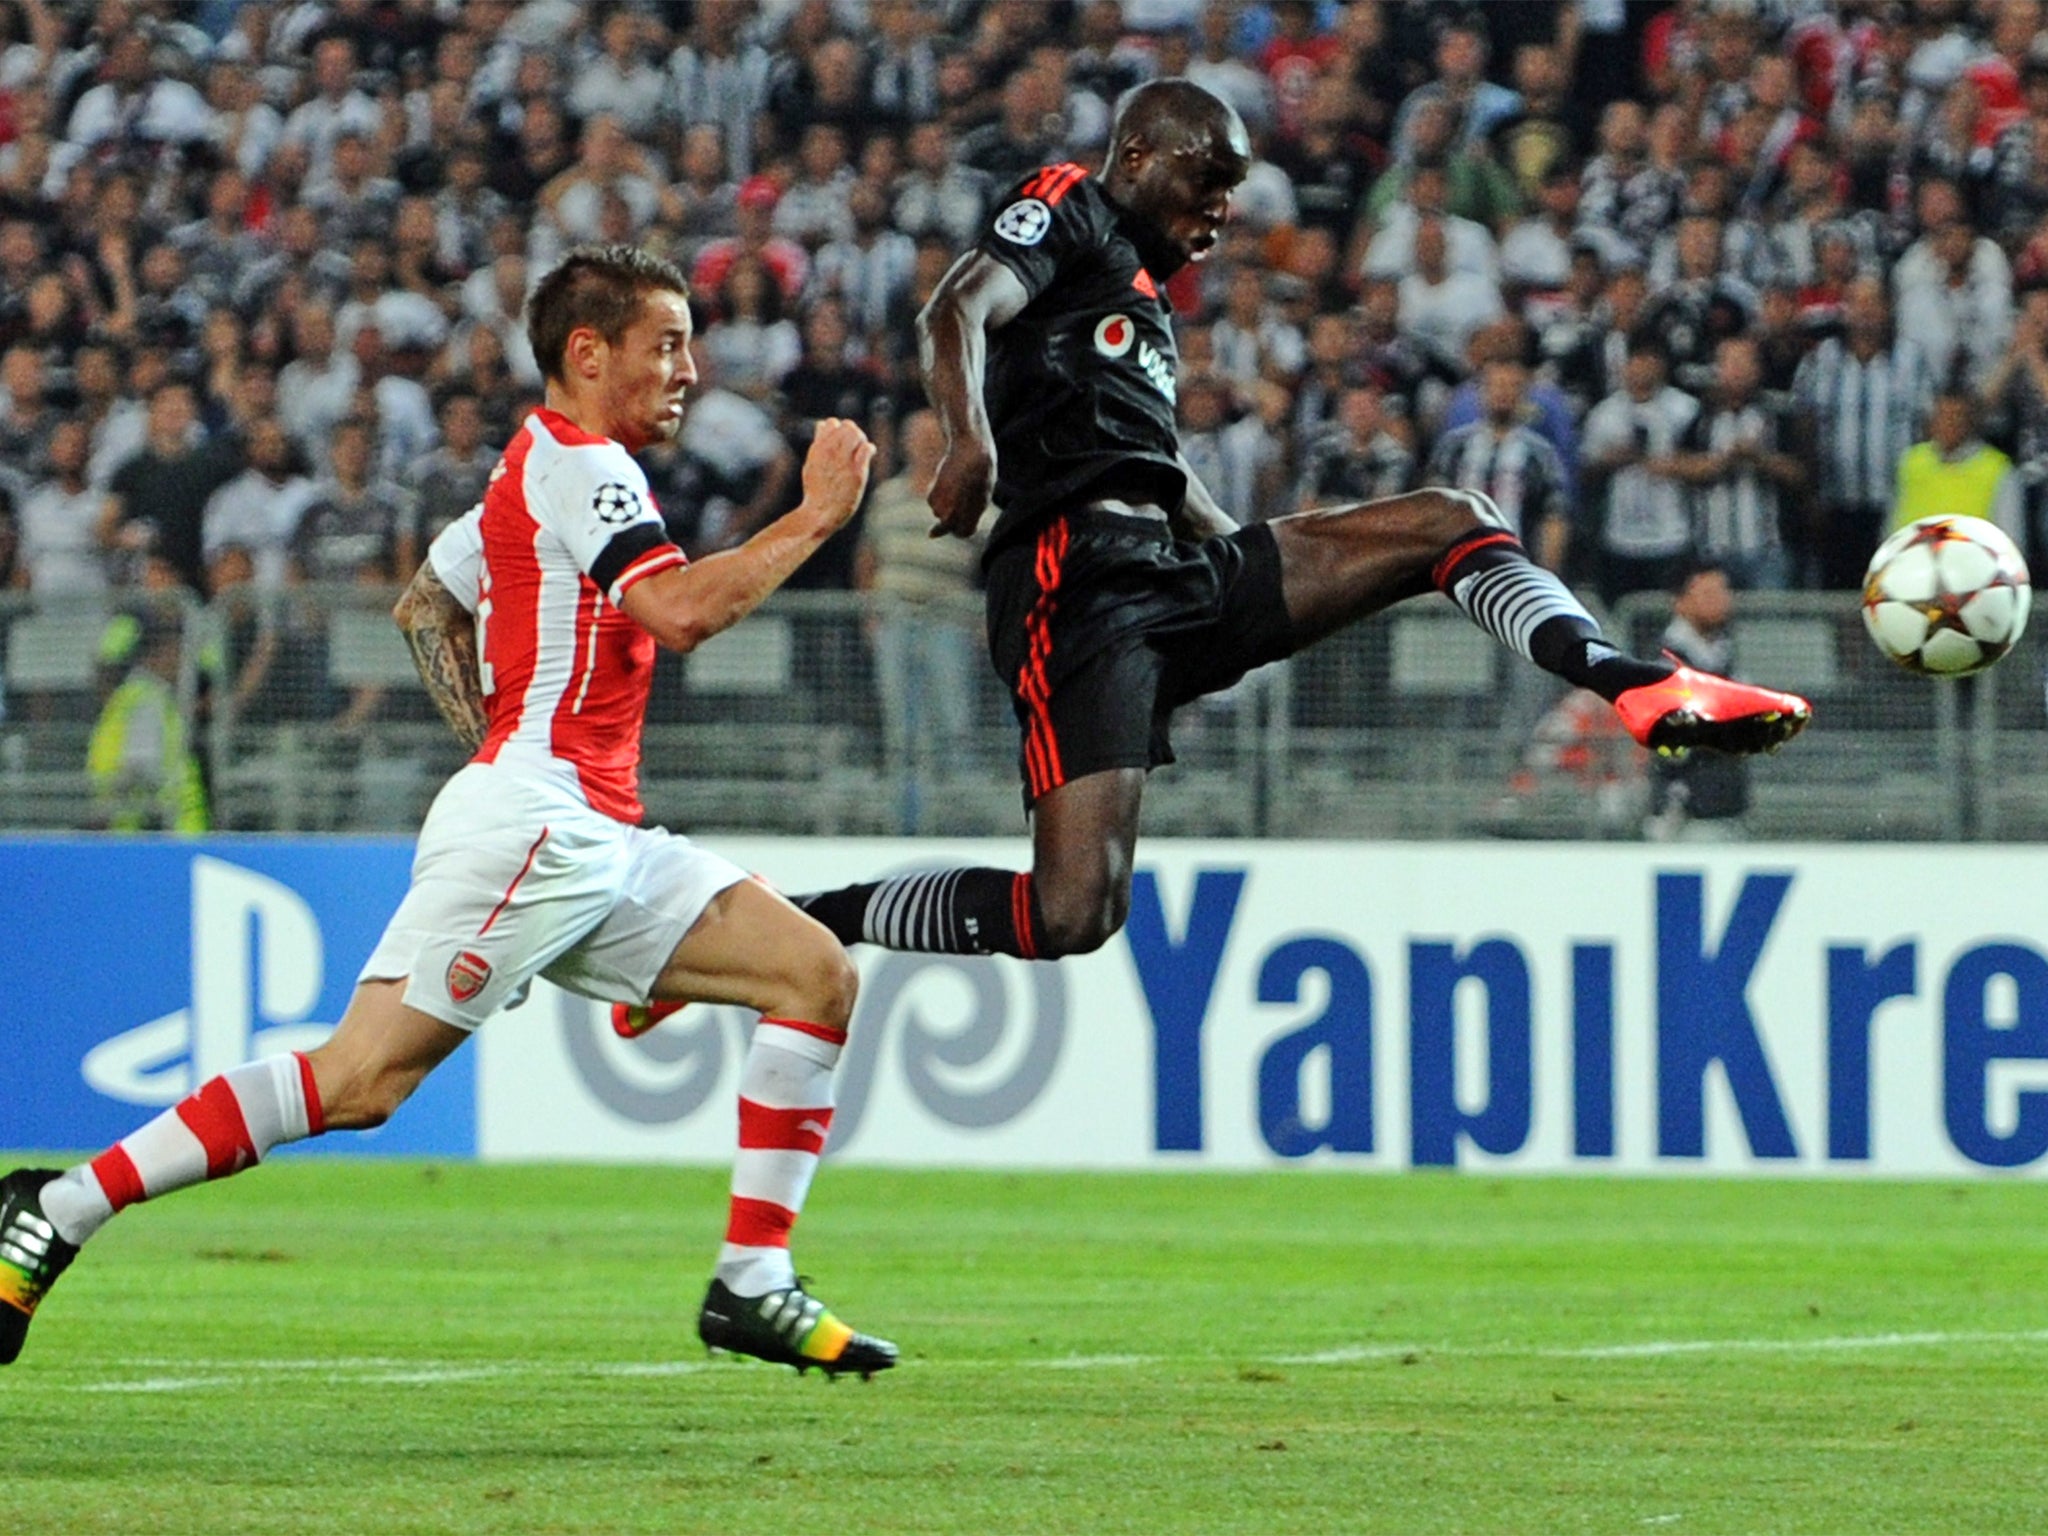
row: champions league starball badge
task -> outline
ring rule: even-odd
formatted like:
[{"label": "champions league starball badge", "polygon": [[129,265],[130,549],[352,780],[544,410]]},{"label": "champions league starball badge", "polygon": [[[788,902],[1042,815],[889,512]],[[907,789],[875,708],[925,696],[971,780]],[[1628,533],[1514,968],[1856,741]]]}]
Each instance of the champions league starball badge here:
[{"label": "champions league starball badge", "polygon": [[640,502],[632,488],[622,483],[609,482],[597,487],[592,499],[592,510],[599,521],[607,525],[620,525],[630,522],[639,514]]},{"label": "champions league starball badge", "polygon": [[1050,229],[1052,214],[1048,205],[1036,198],[1026,198],[1010,205],[995,219],[994,230],[997,235],[1014,244],[1029,246],[1037,245]]}]

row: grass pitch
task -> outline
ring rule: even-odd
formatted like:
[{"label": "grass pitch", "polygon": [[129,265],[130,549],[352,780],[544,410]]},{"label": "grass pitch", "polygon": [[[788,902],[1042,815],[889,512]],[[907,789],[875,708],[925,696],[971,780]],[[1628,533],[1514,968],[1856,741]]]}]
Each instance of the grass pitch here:
[{"label": "grass pitch", "polygon": [[827,1167],[800,1235],[799,1261],[842,1315],[903,1345],[905,1365],[868,1386],[702,1356],[692,1322],[723,1216],[723,1173],[704,1170],[289,1162],[124,1215],[92,1246],[45,1305],[20,1363],[0,1374],[0,1509],[22,1533],[436,1533],[1064,1533],[2041,1532],[2048,1529],[2048,1193],[2041,1185],[1552,1180],[1330,1174],[1079,1176],[900,1173]]}]

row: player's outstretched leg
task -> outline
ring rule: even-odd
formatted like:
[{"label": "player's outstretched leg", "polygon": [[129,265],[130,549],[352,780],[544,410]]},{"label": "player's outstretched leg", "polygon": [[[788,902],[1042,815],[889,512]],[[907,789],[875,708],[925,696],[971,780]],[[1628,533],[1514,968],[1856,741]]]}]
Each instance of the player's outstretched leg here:
[{"label": "player's outstretched leg", "polygon": [[895,877],[790,899],[845,943],[865,942],[896,950],[1051,959],[1096,950],[1121,928],[1128,910],[1134,853],[1145,775],[1141,769],[1113,769],[1084,774],[1043,793],[1033,803],[1033,870],[1024,873],[988,868],[950,868]]},{"label": "player's outstretched leg", "polygon": [[665,1002],[681,999],[730,1000],[762,1009],[741,1072],[736,1149],[726,1236],[697,1321],[700,1339],[708,1346],[795,1367],[870,1376],[897,1363],[896,1346],[850,1328],[808,1291],[795,1273],[789,1245],[833,1121],[835,1070],[844,1049],[859,979],[842,946],[773,891],[754,881],[743,881],[719,893],[681,942],[651,990]]},{"label": "player's outstretched leg", "polygon": [[36,1308],[83,1244],[111,1218],[130,1204],[254,1166],[272,1147],[318,1133],[322,1127],[321,1102],[306,1057],[294,1054],[262,1059],[225,1072],[94,1159],[64,1171],[18,1169],[0,1182],[0,1364],[11,1363],[18,1355]]},{"label": "player's outstretched leg", "polygon": [[136,1203],[254,1167],[272,1148],[334,1129],[359,1129],[381,1124],[434,1066],[467,1037],[464,1033],[401,1004],[403,981],[362,983],[333,1038],[311,1053],[271,1056],[224,1072],[93,1159],[64,1171],[17,1169],[0,1182],[0,1366],[17,1358],[34,1311],[82,1245],[118,1212]]},{"label": "player's outstretched leg", "polygon": [[1488,496],[1460,490],[1427,490],[1381,502],[1298,514],[1269,524],[1279,547],[1288,609],[1301,645],[1432,586],[1446,595],[1478,625],[1510,649],[1575,686],[1591,689],[1614,705],[1635,741],[1665,754],[1701,747],[1742,755],[1772,750],[1800,732],[1811,717],[1810,705],[1795,695],[1709,676],[1667,661],[1632,657],[1610,644],[1591,615],[1556,576],[1531,560]]}]

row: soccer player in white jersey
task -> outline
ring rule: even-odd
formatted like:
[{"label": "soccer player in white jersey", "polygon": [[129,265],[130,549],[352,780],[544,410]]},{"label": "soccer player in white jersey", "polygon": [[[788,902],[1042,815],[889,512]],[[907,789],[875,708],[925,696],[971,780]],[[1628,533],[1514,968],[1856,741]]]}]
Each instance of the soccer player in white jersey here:
[{"label": "soccer player in white jersey", "polygon": [[251,1166],[274,1146],[328,1131],[381,1125],[439,1062],[536,975],[597,999],[742,1003],[763,1013],[743,1067],[728,1234],[698,1321],[705,1343],[806,1369],[869,1374],[895,1364],[895,1346],[851,1330],[797,1284],[787,1246],[832,1119],[832,1078],[853,1009],[858,975],[830,933],[741,870],[678,836],[638,826],[637,763],[656,643],[685,652],[748,614],[853,514],[865,488],[873,447],[852,422],[822,422],[804,464],[802,503],[739,548],[691,563],[669,539],[632,452],[674,436],[693,374],[686,279],[670,264],[629,246],[575,249],[536,288],[528,332],[547,375],[546,403],[515,433],[477,511],[440,537],[395,611],[438,707],[476,753],[437,796],[420,834],[409,890],[365,966],[341,1023],[323,1046],[234,1067],[91,1161],[65,1171],[17,1169],[0,1182],[0,1365],[16,1358],[36,1305],[89,1237],[124,1206]]}]

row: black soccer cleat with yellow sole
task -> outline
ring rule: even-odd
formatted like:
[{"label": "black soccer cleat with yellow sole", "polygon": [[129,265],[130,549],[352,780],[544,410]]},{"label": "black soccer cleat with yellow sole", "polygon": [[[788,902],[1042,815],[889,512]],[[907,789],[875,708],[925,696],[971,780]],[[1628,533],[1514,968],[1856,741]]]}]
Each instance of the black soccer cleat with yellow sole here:
[{"label": "black soccer cleat with yellow sole", "polygon": [[794,1367],[801,1374],[815,1367],[832,1377],[851,1372],[867,1379],[896,1365],[899,1353],[893,1343],[856,1332],[834,1316],[824,1304],[797,1285],[753,1297],[739,1297],[721,1281],[714,1278],[707,1291],[697,1324],[700,1338],[709,1347]]},{"label": "black soccer cleat with yellow sole", "polygon": [[0,1366],[12,1363],[20,1354],[32,1316],[51,1286],[75,1258],[78,1248],[62,1239],[42,1212],[38,1196],[44,1186],[60,1175],[56,1169],[17,1169],[0,1180]]}]

